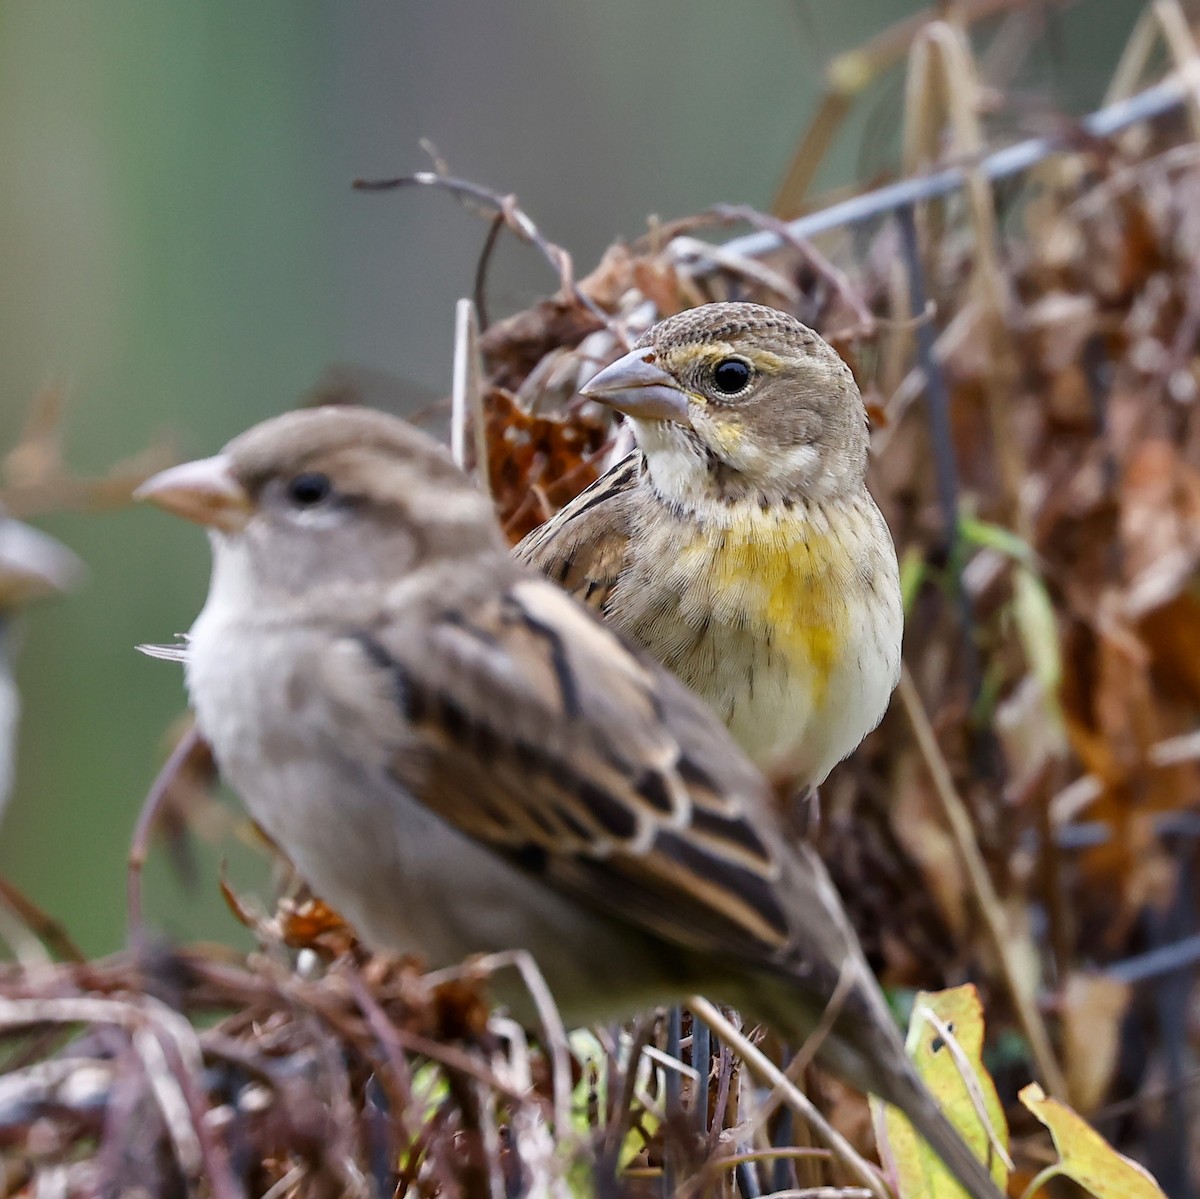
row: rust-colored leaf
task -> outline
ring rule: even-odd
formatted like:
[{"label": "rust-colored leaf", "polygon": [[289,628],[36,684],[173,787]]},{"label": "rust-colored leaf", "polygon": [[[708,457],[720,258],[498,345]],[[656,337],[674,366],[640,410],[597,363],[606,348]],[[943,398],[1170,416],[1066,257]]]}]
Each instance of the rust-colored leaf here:
[{"label": "rust-colored leaf", "polygon": [[485,398],[489,482],[504,529],[513,544],[599,476],[596,458],[609,435],[606,426],[581,419],[529,415],[507,391],[493,388]]}]

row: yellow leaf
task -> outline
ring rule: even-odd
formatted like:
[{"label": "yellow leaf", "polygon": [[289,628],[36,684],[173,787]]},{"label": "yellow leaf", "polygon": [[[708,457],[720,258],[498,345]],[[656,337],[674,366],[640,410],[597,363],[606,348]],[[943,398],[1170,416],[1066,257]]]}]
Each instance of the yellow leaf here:
[{"label": "yellow leaf", "polygon": [[1053,604],[1042,580],[1029,569],[1023,567],[1018,569],[1014,583],[1014,615],[1029,665],[1048,696],[1056,696],[1062,675],[1061,648]]},{"label": "yellow leaf", "polygon": [[[936,993],[920,992],[916,998],[905,1046],[917,1069],[946,1115],[981,1160],[990,1161],[993,1178],[1002,1190],[1006,1187],[1009,1165],[1007,1160],[1008,1129],[996,1089],[981,1060],[984,1031],[982,1008],[975,987],[967,985]],[[881,1155],[895,1179],[901,1199],[965,1199],[966,1194],[927,1144],[918,1137],[909,1121],[897,1110],[872,1097],[871,1104]]]},{"label": "yellow leaf", "polygon": [[1164,1193],[1144,1168],[1116,1151],[1072,1109],[1057,1100],[1047,1098],[1038,1083],[1031,1083],[1019,1092],[1020,1100],[1049,1130],[1061,1160],[1057,1172],[1067,1175],[1099,1199],[1166,1199]]}]

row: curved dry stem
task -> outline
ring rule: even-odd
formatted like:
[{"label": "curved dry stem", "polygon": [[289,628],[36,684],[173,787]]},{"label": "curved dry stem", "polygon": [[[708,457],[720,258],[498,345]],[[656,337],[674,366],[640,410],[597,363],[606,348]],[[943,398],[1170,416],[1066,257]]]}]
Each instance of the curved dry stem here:
[{"label": "curved dry stem", "polygon": [[979,848],[970,815],[955,788],[952,777],[911,674],[905,666],[902,672],[898,693],[915,735],[919,750],[929,771],[945,822],[955,842],[960,859],[972,888],[990,941],[997,958],[1019,1022],[1030,1046],[1036,1068],[1050,1093],[1065,1096],[1067,1092],[1065,1077],[1054,1053],[1046,1027],[1035,1001],[1023,983],[1020,961],[1027,953],[1026,936],[1011,929]]},{"label": "curved dry stem", "polygon": [[570,1068],[570,1049],[565,1026],[552,995],[532,955],[524,950],[511,950],[475,958],[464,967],[458,967],[425,975],[427,984],[436,985],[439,980],[481,970],[488,973],[507,967],[516,968],[533,1002],[546,1039],[546,1047],[550,1055],[553,1085],[553,1101],[556,1124],[562,1130],[570,1128],[571,1075]]},{"label": "curved dry stem", "polygon": [[999,1137],[988,1114],[984,1097],[976,1072],[951,1027],[944,1021],[928,1005],[921,1005],[917,1010],[917,1014],[934,1028],[949,1051],[966,1089],[976,1115],[987,1134],[990,1145],[1010,1172],[1015,1169],[1015,1165]]},{"label": "curved dry stem", "polygon": [[798,1087],[707,1000],[693,995],[686,1001],[692,1011],[739,1054],[748,1069],[766,1084],[779,1089],[789,1107],[802,1117],[840,1160],[859,1177],[875,1199],[891,1199],[879,1172],[857,1152],[841,1134],[837,1132]]},{"label": "curved dry stem", "polygon": [[193,725],[179,740],[151,785],[138,816],[127,860],[126,884],[127,928],[129,940],[135,947],[144,944],[144,929],[141,890],[142,871],[148,852],[150,839],[170,789],[184,764],[202,740],[199,730]]},{"label": "curved dry stem", "polygon": [[[607,326],[610,318],[575,282],[571,256],[565,249],[545,237],[531,218],[518,205],[515,196],[502,194],[470,181],[436,172],[417,172],[411,175],[380,179],[355,179],[352,185],[355,190],[374,192],[396,190],[411,187],[429,187],[449,193],[470,209],[481,210],[493,220],[499,220],[520,240],[535,247],[557,275],[561,292],[572,297]],[[488,241],[494,241],[495,233],[491,232]],[[486,257],[480,266],[486,271]],[[477,293],[482,283],[477,278]]]}]

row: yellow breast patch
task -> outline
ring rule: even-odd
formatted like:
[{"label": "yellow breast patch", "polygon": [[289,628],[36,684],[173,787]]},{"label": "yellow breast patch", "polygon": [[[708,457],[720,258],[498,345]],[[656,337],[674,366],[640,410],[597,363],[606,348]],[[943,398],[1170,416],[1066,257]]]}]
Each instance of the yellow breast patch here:
[{"label": "yellow breast patch", "polygon": [[798,674],[810,676],[818,702],[842,653],[846,638],[855,572],[842,541],[807,519],[769,515],[755,511],[738,514],[733,523],[718,534],[688,539],[679,556],[679,563],[689,575],[709,580],[708,599],[714,614],[723,621],[758,633]]}]

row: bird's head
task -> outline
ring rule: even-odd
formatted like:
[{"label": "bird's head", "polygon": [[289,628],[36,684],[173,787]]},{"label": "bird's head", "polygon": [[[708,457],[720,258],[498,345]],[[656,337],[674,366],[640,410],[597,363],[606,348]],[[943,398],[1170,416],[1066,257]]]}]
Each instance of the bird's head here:
[{"label": "bird's head", "polygon": [[669,318],[652,327],[629,353],[598,373],[582,390],[585,395],[629,415],[656,487],[666,496],[684,502],[702,495],[825,498],[861,486],[866,465],[867,434],[864,404],[848,366],[819,335],[785,312],[750,303],[713,303]]},{"label": "bird's head", "polygon": [[294,600],[317,590],[328,596],[345,595],[357,588],[375,591],[401,579],[427,561],[506,550],[487,497],[472,485],[439,443],[397,418],[364,408],[326,407],[293,412],[259,424],[233,440],[218,455],[167,469],[144,483],[136,496],[207,527],[212,535],[218,576],[227,565],[261,597],[280,594]]}]

